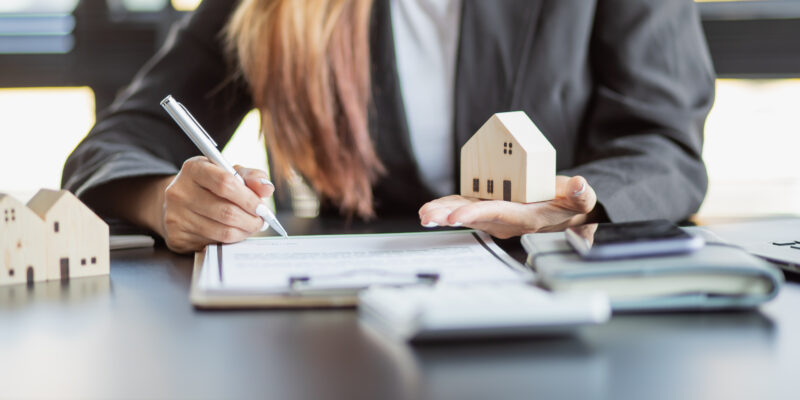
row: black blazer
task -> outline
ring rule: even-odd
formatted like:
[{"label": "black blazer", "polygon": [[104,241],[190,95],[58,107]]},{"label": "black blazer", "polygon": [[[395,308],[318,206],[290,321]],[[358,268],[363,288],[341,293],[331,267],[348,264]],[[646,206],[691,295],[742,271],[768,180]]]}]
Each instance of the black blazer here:
[{"label": "black blazer", "polygon": [[[695,7],[692,0],[464,0],[457,66],[453,147],[457,163],[460,147],[494,112],[525,110],[557,150],[557,169],[560,174],[585,176],[598,194],[599,201],[611,221],[657,218],[681,220],[697,210],[705,195],[708,180],[701,156],[704,122],[714,98],[714,74]],[[197,11],[176,26],[164,47],[144,66],[127,89],[123,91],[65,163],[62,186],[82,196],[91,188],[126,177],[176,174],[184,160],[199,153],[158,104],[170,92],[187,106],[220,144],[227,142],[252,103],[244,83],[231,79],[232,71],[224,56],[219,33],[236,3],[228,0],[205,0]],[[371,31],[373,102],[370,112],[371,133],[378,153],[389,173],[374,186],[377,214],[414,213],[424,203],[434,197],[421,182],[411,150],[406,119],[397,78],[389,0],[375,0]]]}]

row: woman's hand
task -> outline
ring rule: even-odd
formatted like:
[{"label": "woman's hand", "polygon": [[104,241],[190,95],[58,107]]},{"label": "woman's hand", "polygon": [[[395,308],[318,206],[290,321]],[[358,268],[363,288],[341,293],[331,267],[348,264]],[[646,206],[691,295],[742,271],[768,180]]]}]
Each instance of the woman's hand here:
[{"label": "woman's hand", "polygon": [[274,187],[267,179],[266,172],[236,166],[237,171],[244,178],[246,186],[241,184],[238,179],[223,169],[210,162],[206,157],[198,156],[187,160],[183,165],[179,174],[161,181],[162,190],[160,216],[157,226],[151,227],[161,234],[169,248],[177,252],[188,252],[198,250],[210,243],[230,243],[240,241],[261,230],[265,223],[256,213],[257,207],[266,207],[261,200],[272,195]]},{"label": "woman's hand", "polygon": [[586,223],[589,213],[594,210],[597,200],[595,192],[583,177],[556,176],[556,198],[550,201],[526,204],[496,200],[483,200],[455,195],[445,197],[427,203],[418,211],[422,225],[427,227],[446,226],[464,226],[484,231],[496,237],[503,239],[533,232],[562,230],[567,227]]}]

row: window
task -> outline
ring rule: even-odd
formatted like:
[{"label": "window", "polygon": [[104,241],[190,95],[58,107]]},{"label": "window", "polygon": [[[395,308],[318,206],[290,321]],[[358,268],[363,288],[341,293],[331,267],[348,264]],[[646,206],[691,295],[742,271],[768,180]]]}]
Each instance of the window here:
[{"label": "window", "polygon": [[81,264],[82,266],[86,265],[86,258],[82,258],[81,260]]},{"label": "window", "polygon": [[96,264],[97,260],[96,257],[91,257],[91,264],[94,264],[92,265]]},{"label": "window", "polygon": [[7,0],[0,3],[0,54],[62,54],[70,52],[74,45],[73,31],[75,27],[75,18],[71,15],[79,0],[17,0],[8,2]]},{"label": "window", "polygon": [[[800,115],[797,111],[800,94],[800,79],[718,79],[715,103],[706,123],[703,157],[707,167],[710,184],[706,198],[698,213],[699,218],[726,218],[732,216],[761,216],[787,214],[797,214],[800,210],[800,173],[796,166],[796,150],[800,144],[797,128],[800,124]],[[752,132],[759,132],[756,140]]]},{"label": "window", "polygon": [[54,232],[57,233],[59,232],[59,222],[54,222]]},{"label": "window", "polygon": [[109,8],[115,11],[132,12],[142,13],[143,12],[157,12],[162,10],[167,6],[168,2],[167,0],[110,0],[108,2]]},{"label": "window", "polygon": [[493,180],[487,180],[487,192],[490,194],[494,193],[493,192]]},{"label": "window", "polygon": [[191,11],[197,8],[202,0],[171,0],[171,3],[174,9],[178,11]]},{"label": "window", "polygon": [[479,192],[479,181],[481,181],[477,178],[474,178],[473,181],[473,192]]}]

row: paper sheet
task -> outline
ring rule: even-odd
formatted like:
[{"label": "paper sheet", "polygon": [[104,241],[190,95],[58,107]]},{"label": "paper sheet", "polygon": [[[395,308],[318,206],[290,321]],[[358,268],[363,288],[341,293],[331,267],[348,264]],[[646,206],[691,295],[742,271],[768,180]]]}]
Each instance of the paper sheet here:
[{"label": "paper sheet", "polygon": [[426,233],[310,236],[298,236],[285,239],[275,237],[253,238],[232,245],[209,245],[206,250],[203,271],[199,283],[202,289],[242,292],[280,293],[289,291],[291,278],[309,278],[303,285],[310,288],[365,287],[374,284],[408,284],[417,282],[420,274],[437,274],[440,283],[506,282],[521,281],[530,277],[524,268],[494,243],[487,234],[470,231],[443,231]]}]

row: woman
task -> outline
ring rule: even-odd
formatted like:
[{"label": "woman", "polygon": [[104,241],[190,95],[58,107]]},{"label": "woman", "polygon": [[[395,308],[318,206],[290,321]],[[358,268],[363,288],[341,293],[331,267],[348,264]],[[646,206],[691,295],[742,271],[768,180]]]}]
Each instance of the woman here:
[{"label": "woman", "polygon": [[[262,224],[254,209],[274,191],[263,171],[241,168],[247,188],[203,158],[159,107],[159,100],[171,93],[185,104],[220,144],[227,142],[244,114],[254,106],[260,110],[273,172],[283,177],[293,168],[323,197],[322,213],[337,212],[365,217],[418,211],[424,226],[463,225],[504,237],[535,231],[559,229],[592,220],[621,221],[654,218],[683,219],[698,209],[708,181],[701,157],[703,123],[713,100],[714,75],[692,0],[501,0],[242,0],[205,0],[192,17],[179,25],[160,52],[143,69],[66,161],[63,184],[103,215],[120,217],[158,232],[175,252],[189,252],[212,242],[236,242],[259,230]],[[534,204],[473,200],[456,196],[433,199],[457,191],[457,150],[494,112],[526,110],[557,150],[557,199]]]}]

